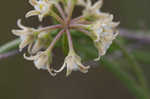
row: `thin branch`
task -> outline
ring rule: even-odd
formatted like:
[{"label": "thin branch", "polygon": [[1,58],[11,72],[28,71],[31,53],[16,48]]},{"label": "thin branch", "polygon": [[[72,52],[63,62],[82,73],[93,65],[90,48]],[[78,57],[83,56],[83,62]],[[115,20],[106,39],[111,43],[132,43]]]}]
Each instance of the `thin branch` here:
[{"label": "thin branch", "polygon": [[59,4],[55,4],[56,7],[63,18],[65,20],[66,17],[64,12],[62,8]]},{"label": "thin branch", "polygon": [[90,36],[92,34],[90,32],[84,29],[80,28],[77,28],[75,29],[85,34],[86,35]]},{"label": "thin branch", "polygon": [[19,39],[15,39],[17,40],[11,41],[5,44],[0,47],[0,54],[6,53],[13,50],[18,48],[18,44],[19,45],[21,40]]},{"label": "thin branch", "polygon": [[70,23],[73,24],[78,24],[76,23],[81,24],[88,24],[86,25],[92,24],[92,22],[84,20],[84,16],[79,16],[79,17],[72,19]]},{"label": "thin branch", "polygon": [[67,29],[66,28],[67,37],[68,37],[69,49],[72,50],[74,49],[73,46],[72,38],[69,30]]},{"label": "thin branch", "polygon": [[54,17],[57,21],[63,25],[65,24],[63,19],[53,11],[51,10],[50,16]]},{"label": "thin branch", "polygon": [[80,24],[73,24],[75,23],[69,25],[70,28],[86,28],[84,29],[88,28],[88,25]]},{"label": "thin branch", "polygon": [[61,37],[65,30],[64,29],[60,31],[55,37],[51,43],[47,50],[52,50],[55,44],[59,39]]},{"label": "thin branch", "polygon": [[0,60],[13,56],[17,54],[18,53],[20,52],[18,50],[14,50],[3,54],[0,54]]},{"label": "thin branch", "polygon": [[54,25],[45,27],[40,29],[38,32],[47,31],[49,31],[61,28],[64,27],[60,24],[56,25]]},{"label": "thin branch", "polygon": [[137,30],[133,31],[135,30],[130,30],[122,28],[119,29],[120,35],[122,37],[127,38],[132,40],[136,40],[143,43],[148,44],[150,44],[150,33],[149,35],[150,32],[148,33],[149,32],[145,33],[145,31]]},{"label": "thin branch", "polygon": [[82,20],[84,17],[85,16],[80,16],[71,20],[71,23],[75,23],[73,22],[77,23],[77,22]]},{"label": "thin branch", "polygon": [[68,16],[67,17],[67,23],[70,23],[73,11],[74,11],[74,6],[75,8],[74,1],[73,0],[69,0],[67,6],[68,4],[68,6],[67,10],[68,8],[67,13]]}]

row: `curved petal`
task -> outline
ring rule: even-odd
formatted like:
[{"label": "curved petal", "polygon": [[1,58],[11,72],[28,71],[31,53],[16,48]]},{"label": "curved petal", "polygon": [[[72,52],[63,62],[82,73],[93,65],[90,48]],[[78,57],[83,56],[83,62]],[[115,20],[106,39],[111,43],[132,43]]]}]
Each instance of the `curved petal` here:
[{"label": "curved petal", "polygon": [[101,57],[100,54],[99,54],[97,58],[94,59],[94,61],[99,61]]},{"label": "curved petal", "polygon": [[26,41],[22,41],[19,46],[19,51],[21,52],[23,49],[24,48],[30,43]]},{"label": "curved petal", "polygon": [[35,59],[35,57],[33,56],[26,56],[26,54],[23,55],[23,56],[26,60],[30,60],[31,61]]},{"label": "curved petal", "polygon": [[46,15],[42,14],[38,16],[40,22],[41,21],[42,21],[44,16]]},{"label": "curved petal", "polygon": [[37,5],[37,0],[29,0],[29,3],[33,6]]},{"label": "curved petal", "polygon": [[28,12],[27,13],[25,16],[27,18],[33,16],[39,15],[40,13],[40,12],[36,10],[32,10]]},{"label": "curved petal", "polygon": [[21,31],[23,30],[17,30],[13,29],[12,32],[14,35],[19,36],[27,34],[26,33],[26,32]]},{"label": "curved petal", "polygon": [[66,63],[64,63],[62,67],[60,69],[56,70],[53,70],[57,73],[58,73],[64,70],[65,66],[66,68]]},{"label": "curved petal", "polygon": [[21,52],[22,50],[22,49],[28,45],[33,42],[33,41],[32,37],[26,36],[21,36],[21,40],[22,40],[20,45],[19,46]]},{"label": "curved petal", "polygon": [[28,49],[27,49],[29,54],[32,54],[32,49],[33,43],[31,43],[30,45],[29,43]]},{"label": "curved petal", "polygon": [[98,10],[102,7],[103,3],[103,0],[100,0],[94,4],[93,7],[93,11]]},{"label": "curved petal", "polygon": [[53,76],[57,76],[55,75],[57,74],[52,72],[54,71],[51,67],[50,69],[50,65],[48,63],[47,68],[48,72]]},{"label": "curved petal", "polygon": [[[71,68],[69,67],[71,66],[67,66],[67,71],[66,76],[68,76],[72,73],[73,69]],[[68,64],[67,63],[67,65],[68,65]]]},{"label": "curved petal", "polygon": [[20,28],[25,30],[26,28],[27,30],[27,27],[21,24],[21,19],[18,19],[17,22],[17,24]]}]

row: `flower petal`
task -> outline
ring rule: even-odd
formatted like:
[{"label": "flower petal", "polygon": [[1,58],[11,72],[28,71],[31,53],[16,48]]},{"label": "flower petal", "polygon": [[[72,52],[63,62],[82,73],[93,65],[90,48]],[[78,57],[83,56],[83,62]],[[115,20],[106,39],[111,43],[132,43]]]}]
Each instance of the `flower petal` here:
[{"label": "flower petal", "polygon": [[33,56],[26,56],[26,54],[23,55],[26,60],[30,60],[31,61],[35,59],[35,57]]},{"label": "flower petal", "polygon": [[36,10],[32,10],[28,12],[25,16],[27,18],[33,16],[39,15],[40,13],[40,12]]},{"label": "flower petal", "polygon": [[28,28],[27,27],[21,24],[21,19],[18,19],[17,24],[20,28],[24,30]]},{"label": "flower petal", "polygon": [[98,10],[102,7],[103,3],[103,0],[101,0],[97,1],[93,6],[93,10],[95,11]]},{"label": "flower petal", "polygon": [[89,66],[84,66],[81,62],[77,62],[78,66],[80,71],[84,73],[87,73],[89,68],[91,67]]},{"label": "flower petal", "polygon": [[22,31],[23,30],[18,30],[14,29],[13,28],[12,33],[17,36],[25,35],[27,33]]},{"label": "flower petal", "polygon": [[29,0],[29,3],[33,6],[37,5],[37,0]]},{"label": "flower petal", "polygon": [[45,15],[43,14],[42,14],[38,16],[40,23],[42,21]]},{"label": "flower petal", "polygon": [[56,70],[53,71],[57,73],[58,73],[62,71],[63,71],[66,66],[66,63],[64,63],[62,67],[60,69]]},{"label": "flower petal", "polygon": [[67,65],[67,69],[66,76],[68,76],[72,73],[73,69],[68,66]]},{"label": "flower petal", "polygon": [[19,46],[20,50],[21,52],[23,48],[24,48],[32,42],[32,38],[28,37],[25,37],[24,40],[23,39]]}]

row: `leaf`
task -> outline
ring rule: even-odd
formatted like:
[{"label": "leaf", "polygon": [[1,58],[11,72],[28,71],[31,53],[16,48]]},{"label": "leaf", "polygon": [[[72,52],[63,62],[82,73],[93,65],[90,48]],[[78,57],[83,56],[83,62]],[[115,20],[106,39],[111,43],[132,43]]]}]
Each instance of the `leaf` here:
[{"label": "leaf", "polygon": [[68,46],[68,42],[66,33],[64,33],[64,35],[62,37],[61,41],[62,45],[62,49],[65,55],[67,55],[69,50]]}]

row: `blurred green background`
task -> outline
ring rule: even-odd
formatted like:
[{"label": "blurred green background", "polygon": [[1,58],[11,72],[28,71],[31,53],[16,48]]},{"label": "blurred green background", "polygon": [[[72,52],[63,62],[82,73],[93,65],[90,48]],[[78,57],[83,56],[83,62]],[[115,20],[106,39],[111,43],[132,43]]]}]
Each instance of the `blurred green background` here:
[{"label": "blurred green background", "polygon": [[[35,68],[32,62],[23,59],[22,55],[17,55],[6,59],[0,60],[0,99],[111,99],[136,99],[128,90],[113,74],[102,67],[101,66],[90,69],[88,73],[85,75],[81,73],[77,72],[73,72],[70,77],[65,77],[65,73],[61,73],[55,77],[51,77],[48,73],[44,71],[40,71]],[[115,20],[121,22],[120,27],[128,29],[137,30],[148,30],[150,26],[150,15],[149,11],[150,7],[150,0],[104,0],[104,5],[102,9],[103,11],[113,13],[115,16]],[[29,10],[33,8],[29,5],[28,0],[12,0],[8,1],[4,0],[0,2],[0,24],[1,28],[0,41],[0,45],[1,45],[17,37],[11,34],[11,29],[17,28],[16,23],[17,19],[19,18],[23,19],[23,23],[29,26],[38,26],[39,22],[35,22],[38,20],[37,17],[32,17],[28,19],[24,18],[25,13],[29,11]],[[132,53],[137,56],[136,58],[141,65],[147,78],[150,80],[149,66],[150,62],[150,53],[149,49],[147,45],[141,44],[140,48],[136,48]],[[59,59],[61,53],[55,53],[56,57],[55,64],[59,65],[63,58],[63,57]],[[48,25],[47,24],[47,20],[44,20],[44,24]],[[132,45],[136,43],[137,41],[133,41]]]}]

